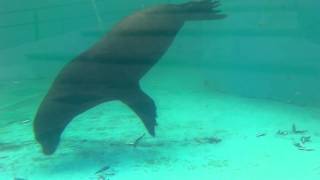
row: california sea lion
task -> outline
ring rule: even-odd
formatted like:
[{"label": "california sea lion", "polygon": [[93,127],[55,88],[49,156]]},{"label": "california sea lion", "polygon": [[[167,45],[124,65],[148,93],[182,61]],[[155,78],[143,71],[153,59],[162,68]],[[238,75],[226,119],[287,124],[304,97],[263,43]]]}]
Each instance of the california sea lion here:
[{"label": "california sea lion", "polygon": [[76,116],[85,111],[101,103],[113,100],[119,100],[126,104],[137,114],[144,124],[150,135],[155,136],[156,116],[156,109],[155,104],[151,98],[140,89],[139,81],[152,66],[156,63],[169,47],[173,41],[176,35],[186,21],[193,20],[206,20],[221,19],[226,16],[220,13],[216,9],[219,5],[218,1],[206,0],[201,1],[194,1],[181,4],[167,4],[145,9],[127,17],[118,24],[103,38],[92,47],[78,56],[63,68],[56,78],[39,108],[33,124],[35,136],[36,140],[41,144],[43,152],[48,155],[54,153],[59,143],[61,134],[70,121]]}]

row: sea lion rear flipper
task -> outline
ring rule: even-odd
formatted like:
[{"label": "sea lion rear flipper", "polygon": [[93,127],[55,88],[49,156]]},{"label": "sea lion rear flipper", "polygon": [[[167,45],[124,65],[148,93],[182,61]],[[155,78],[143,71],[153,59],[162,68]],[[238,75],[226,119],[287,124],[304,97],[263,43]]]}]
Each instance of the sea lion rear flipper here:
[{"label": "sea lion rear flipper", "polygon": [[125,96],[127,97],[122,98],[121,101],[126,104],[137,114],[144,124],[144,125],[147,129],[150,135],[155,136],[155,126],[157,125],[156,120],[156,107],[154,101],[146,94],[139,88],[135,88],[134,90],[130,91],[131,92]]},{"label": "sea lion rear flipper", "polygon": [[220,4],[218,0],[213,1],[211,0],[200,0],[198,1],[191,1],[180,5],[181,9],[182,7],[182,12],[185,13],[186,19],[187,20],[209,20],[222,19],[226,17],[226,15],[225,14],[221,14],[219,10],[216,9],[220,6]]}]

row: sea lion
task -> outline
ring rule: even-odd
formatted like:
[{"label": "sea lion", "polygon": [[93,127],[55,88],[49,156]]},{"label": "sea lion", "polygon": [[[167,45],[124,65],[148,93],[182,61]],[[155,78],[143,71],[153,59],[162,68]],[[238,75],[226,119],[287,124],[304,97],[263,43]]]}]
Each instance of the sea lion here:
[{"label": "sea lion", "polygon": [[65,66],[57,76],[47,94],[40,105],[33,124],[34,129],[35,139],[41,144],[43,153],[49,155],[55,152],[60,141],[60,137],[63,131],[68,124],[74,117],[91,108],[97,105],[108,101],[119,100],[129,106],[138,116],[144,124],[150,135],[155,136],[156,116],[156,107],[154,101],[145,93],[141,89],[139,85],[139,81],[148,71],[162,56],[170,46],[176,35],[183,26],[186,21],[193,20],[212,20],[226,17],[216,9],[219,5],[218,1],[206,0],[200,1],[193,1],[181,4],[168,4],[147,8],[127,17],[111,29],[109,33],[89,49],[78,56]]}]

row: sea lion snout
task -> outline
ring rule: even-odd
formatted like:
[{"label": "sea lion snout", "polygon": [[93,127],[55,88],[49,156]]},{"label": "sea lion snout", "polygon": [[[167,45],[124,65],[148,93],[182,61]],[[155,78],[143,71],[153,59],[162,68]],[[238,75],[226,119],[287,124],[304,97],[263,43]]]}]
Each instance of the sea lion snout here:
[{"label": "sea lion snout", "polygon": [[40,144],[42,148],[42,152],[46,155],[50,155],[54,153],[56,150],[58,146],[60,141],[60,137],[56,137],[55,135],[50,135],[46,134],[46,135],[43,134],[35,138]]}]

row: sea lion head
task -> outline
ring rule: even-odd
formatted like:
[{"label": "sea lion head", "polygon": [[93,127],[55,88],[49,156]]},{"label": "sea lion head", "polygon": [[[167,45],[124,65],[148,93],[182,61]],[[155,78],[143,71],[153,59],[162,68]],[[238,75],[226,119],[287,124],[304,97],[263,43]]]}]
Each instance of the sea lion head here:
[{"label": "sea lion head", "polygon": [[53,154],[56,150],[59,144],[60,140],[60,135],[58,135],[55,133],[45,132],[47,133],[42,133],[37,135],[35,138],[40,144],[42,148],[42,150],[45,155],[49,155]]}]

